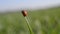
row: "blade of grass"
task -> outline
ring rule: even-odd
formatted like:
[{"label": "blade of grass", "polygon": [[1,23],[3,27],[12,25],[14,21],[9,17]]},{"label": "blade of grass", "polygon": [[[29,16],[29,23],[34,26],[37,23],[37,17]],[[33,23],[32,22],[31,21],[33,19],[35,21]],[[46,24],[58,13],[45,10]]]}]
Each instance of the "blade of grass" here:
[{"label": "blade of grass", "polygon": [[30,32],[30,34],[34,34],[31,27],[27,18],[28,17],[25,17],[26,21],[26,23]]}]

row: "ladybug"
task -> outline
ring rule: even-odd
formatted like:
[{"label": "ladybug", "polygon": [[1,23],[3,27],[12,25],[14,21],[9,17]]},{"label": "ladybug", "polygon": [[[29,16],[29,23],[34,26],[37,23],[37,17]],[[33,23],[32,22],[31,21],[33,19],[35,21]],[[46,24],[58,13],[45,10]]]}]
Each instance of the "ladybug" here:
[{"label": "ladybug", "polygon": [[22,13],[24,17],[27,16],[27,11],[26,10],[22,10]]}]

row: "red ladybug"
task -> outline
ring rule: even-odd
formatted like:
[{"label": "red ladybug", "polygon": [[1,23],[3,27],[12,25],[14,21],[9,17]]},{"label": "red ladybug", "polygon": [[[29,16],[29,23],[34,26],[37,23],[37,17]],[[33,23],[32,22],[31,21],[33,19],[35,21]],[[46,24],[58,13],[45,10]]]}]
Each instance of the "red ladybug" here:
[{"label": "red ladybug", "polygon": [[22,10],[22,13],[24,17],[27,16],[27,11],[26,10]]}]

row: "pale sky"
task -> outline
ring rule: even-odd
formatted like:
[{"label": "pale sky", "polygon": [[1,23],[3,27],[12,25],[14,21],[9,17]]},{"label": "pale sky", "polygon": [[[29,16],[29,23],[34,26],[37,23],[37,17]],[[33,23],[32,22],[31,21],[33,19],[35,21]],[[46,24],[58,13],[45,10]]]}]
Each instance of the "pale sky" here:
[{"label": "pale sky", "polygon": [[60,0],[0,0],[0,10],[5,10],[14,9],[27,8],[33,8],[42,7],[55,5],[60,4]]}]

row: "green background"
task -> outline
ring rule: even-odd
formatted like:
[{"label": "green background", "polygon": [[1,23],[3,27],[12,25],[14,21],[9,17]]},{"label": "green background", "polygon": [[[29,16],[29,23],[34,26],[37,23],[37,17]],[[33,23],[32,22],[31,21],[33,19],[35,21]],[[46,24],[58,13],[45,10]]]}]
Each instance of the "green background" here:
[{"label": "green background", "polygon": [[[34,33],[35,34],[60,34],[60,7],[56,7],[58,8],[53,8],[40,10],[39,9],[37,10],[28,10],[28,16],[26,16],[30,19],[28,19],[32,28],[32,29]],[[27,26],[26,21],[21,12],[22,11],[17,11],[15,12],[10,12],[4,13],[0,13],[0,34],[29,34],[29,31]]]}]

